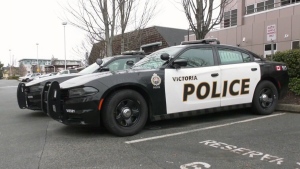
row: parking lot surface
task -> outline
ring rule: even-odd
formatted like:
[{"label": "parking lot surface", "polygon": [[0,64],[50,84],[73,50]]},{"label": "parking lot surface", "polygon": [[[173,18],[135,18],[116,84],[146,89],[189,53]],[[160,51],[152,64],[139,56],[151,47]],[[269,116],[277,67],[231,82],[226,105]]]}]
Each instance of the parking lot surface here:
[{"label": "parking lot surface", "polygon": [[117,137],[100,128],[66,126],[49,118],[46,114],[39,111],[23,110],[19,109],[16,99],[16,93],[18,81],[0,80],[0,168],[76,168],[80,169],[111,168],[147,168],[151,169],[164,168],[170,169],[179,168],[211,168],[215,169],[252,168],[288,168],[293,169],[300,168],[300,148],[299,144],[300,134],[300,114],[294,114],[286,112],[277,112],[268,116],[254,115],[247,109],[217,113],[188,118],[161,121],[148,123],[142,132],[134,136],[128,137]]}]

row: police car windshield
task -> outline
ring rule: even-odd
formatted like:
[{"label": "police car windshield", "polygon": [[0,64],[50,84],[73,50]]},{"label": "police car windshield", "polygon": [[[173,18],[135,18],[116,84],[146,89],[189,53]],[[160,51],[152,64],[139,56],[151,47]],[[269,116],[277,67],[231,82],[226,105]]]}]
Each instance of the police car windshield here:
[{"label": "police car windshield", "polygon": [[136,63],[132,68],[133,69],[157,69],[161,67],[166,61],[165,60],[161,60],[160,56],[164,53],[168,53],[170,56],[170,57],[174,55],[181,50],[184,46],[172,46],[174,47],[165,48],[157,51],[147,56],[143,59]]},{"label": "police car windshield", "polygon": [[[98,70],[100,66],[95,62],[96,63],[94,63],[91,65],[90,65],[84,69],[79,72],[81,74],[88,74],[93,73]],[[107,63],[107,62],[113,58],[114,57],[107,57],[102,59],[103,63],[100,65],[102,66]]]}]

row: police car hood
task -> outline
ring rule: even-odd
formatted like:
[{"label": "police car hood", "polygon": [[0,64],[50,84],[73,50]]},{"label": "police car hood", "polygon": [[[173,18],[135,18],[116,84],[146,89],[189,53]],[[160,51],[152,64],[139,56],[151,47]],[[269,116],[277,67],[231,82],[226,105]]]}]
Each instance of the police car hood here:
[{"label": "police car hood", "polygon": [[60,84],[60,87],[63,89],[76,87],[81,86],[92,81],[97,80],[104,77],[117,75],[120,74],[132,73],[137,72],[148,71],[150,70],[138,70],[129,69],[125,70],[115,71],[102,72],[90,74],[85,75],[74,78],[67,80]]},{"label": "police car hood", "polygon": [[38,84],[43,85],[47,82],[51,82],[56,81],[61,82],[66,80],[72,78],[82,75],[83,74],[77,73],[71,73],[73,74],[58,75],[50,76],[37,79],[27,83],[26,82],[26,86],[31,86],[36,85]]},{"label": "police car hood", "polygon": [[60,84],[60,87],[63,88],[70,88],[80,86],[85,84],[96,79],[101,78],[103,77],[112,75],[112,72],[100,72],[98,73],[88,74],[81,76],[70,79],[65,81]]}]

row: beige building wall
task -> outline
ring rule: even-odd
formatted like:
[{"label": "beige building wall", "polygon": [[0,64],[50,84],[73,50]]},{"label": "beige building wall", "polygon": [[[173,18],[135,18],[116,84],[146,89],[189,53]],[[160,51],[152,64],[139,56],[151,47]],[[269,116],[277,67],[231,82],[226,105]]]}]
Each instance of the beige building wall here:
[{"label": "beige building wall", "polygon": [[239,0],[232,0],[230,4],[229,4],[225,7],[225,11],[228,11],[233,9],[237,9],[237,5]]},{"label": "beige building wall", "polygon": [[299,15],[293,16],[292,19],[292,24],[293,22],[292,27],[292,40],[299,40],[300,38],[300,20],[299,22],[300,13]]},{"label": "beige building wall", "polygon": [[[264,56],[266,52],[265,51],[265,45],[272,43],[267,40],[267,27],[271,25],[275,25],[276,29],[276,40],[272,41],[277,45],[277,51],[281,51],[291,49],[292,45],[292,41],[299,40],[300,38],[300,3],[292,4],[280,7],[276,7],[273,9],[255,13],[247,15],[245,13],[238,13],[238,18],[240,17],[241,22],[236,26],[213,31],[209,32],[205,38],[217,38],[221,43],[230,45],[239,46],[246,49],[250,50],[260,55]],[[237,0],[235,5],[237,6],[239,11],[242,5],[240,4],[244,4],[244,9],[241,10],[245,11],[245,6],[264,1],[266,0]],[[281,1],[279,0],[275,0],[275,3]]]}]

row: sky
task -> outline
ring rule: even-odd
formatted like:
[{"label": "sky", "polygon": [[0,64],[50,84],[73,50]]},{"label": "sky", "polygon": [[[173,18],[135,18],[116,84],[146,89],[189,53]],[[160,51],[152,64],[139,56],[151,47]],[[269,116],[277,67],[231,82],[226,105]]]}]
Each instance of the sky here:
[{"label": "sky", "polygon": [[[65,0],[7,0],[1,2],[0,9],[0,20],[1,24],[0,29],[0,62],[6,66],[15,60],[15,66],[18,66],[18,61],[25,58],[44,59],[50,59],[53,57],[60,59],[65,59],[64,48],[64,30],[65,28],[66,42],[66,59],[74,59],[78,60],[83,59],[73,50],[79,47],[86,36],[85,32],[77,28],[67,24],[64,28],[62,24],[64,16],[64,10],[61,5]],[[149,22],[147,27],[154,26],[161,26],[174,28],[187,29],[188,27],[188,23],[180,5],[173,0],[159,0],[155,17]]]}]

